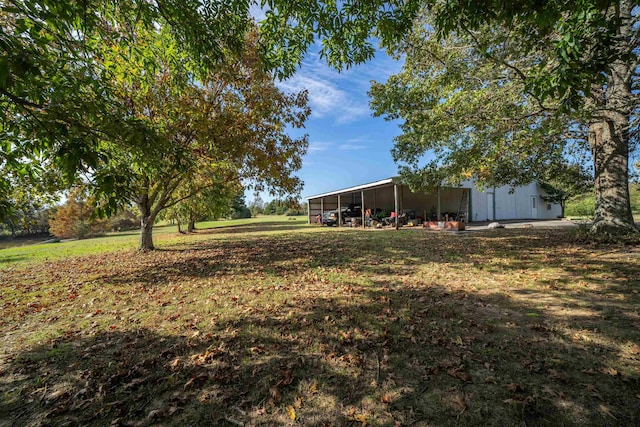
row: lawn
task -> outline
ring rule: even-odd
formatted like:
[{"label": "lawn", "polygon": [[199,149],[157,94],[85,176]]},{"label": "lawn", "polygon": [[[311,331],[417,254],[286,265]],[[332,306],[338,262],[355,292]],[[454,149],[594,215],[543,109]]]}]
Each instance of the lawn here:
[{"label": "lawn", "polygon": [[402,426],[461,425],[640,425],[640,250],[637,246],[577,244],[565,230],[510,229],[456,235],[418,230],[342,230],[308,226],[300,219],[203,229],[188,237],[171,232],[157,235],[158,251],[140,254],[134,251],[136,236],[119,236],[59,244],[46,252],[38,246],[0,251],[0,339],[0,426],[32,425],[165,426],[304,425]]},{"label": "lawn", "polygon": [[[109,233],[98,238],[79,240],[72,240],[60,245],[21,239],[0,241],[0,265],[7,262],[11,263],[16,261],[35,262],[54,259],[65,258],[71,256],[110,252],[125,249],[136,248],[139,241],[139,230],[132,230],[127,232]],[[261,216],[257,218],[211,221],[198,223],[197,228],[205,229],[228,227],[249,224],[282,223],[288,225],[302,225],[307,223],[307,217],[265,216]],[[166,224],[154,225],[154,243],[161,245],[181,238],[183,235],[177,233],[177,226]],[[40,240],[48,240],[49,236]]]}]

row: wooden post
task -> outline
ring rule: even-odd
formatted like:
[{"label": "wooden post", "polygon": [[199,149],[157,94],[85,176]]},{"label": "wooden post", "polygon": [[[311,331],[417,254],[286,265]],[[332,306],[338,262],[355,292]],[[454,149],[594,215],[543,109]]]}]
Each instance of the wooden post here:
[{"label": "wooden post", "polygon": [[339,195],[337,196],[338,212],[338,227],[341,227],[342,222],[341,207],[341,196]]},{"label": "wooden post", "polygon": [[398,198],[398,188],[397,184],[394,184],[394,194],[395,214],[395,226],[397,231],[399,228],[399,216],[398,207],[399,203]]},{"label": "wooden post", "polygon": [[362,225],[364,229],[365,227],[365,207],[364,196],[364,192],[362,189],[361,194],[361,207]]}]

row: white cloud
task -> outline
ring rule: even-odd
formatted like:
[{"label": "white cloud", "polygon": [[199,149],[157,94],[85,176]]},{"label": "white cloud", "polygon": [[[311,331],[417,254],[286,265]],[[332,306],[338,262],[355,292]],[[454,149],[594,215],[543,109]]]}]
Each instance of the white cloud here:
[{"label": "white cloud", "polygon": [[309,94],[309,102],[312,112],[312,116],[323,118],[330,117],[334,118],[336,123],[344,124],[352,122],[369,115],[370,113],[366,96],[349,92],[340,88],[332,80],[312,76],[305,72],[304,68],[289,79],[280,83],[279,86],[284,90],[288,92],[298,92],[303,90],[307,90]]},{"label": "white cloud", "polygon": [[351,143],[360,143],[365,142],[370,140],[370,139],[364,136],[359,136],[359,137],[347,139],[346,142]]},{"label": "white cloud", "polygon": [[341,144],[339,147],[340,150],[359,150],[367,148],[367,146],[366,145],[348,144]]},{"label": "white cloud", "polygon": [[369,62],[346,69],[339,72],[327,66],[325,60],[321,58],[318,52],[320,47],[316,40],[311,52],[307,53],[300,68],[292,77],[279,83],[279,87],[288,92],[298,92],[305,89],[309,91],[309,102],[312,112],[312,117],[333,119],[335,124],[346,124],[370,117],[368,91],[372,80],[383,82],[392,74],[397,73],[401,68],[401,62],[393,60],[382,51],[378,51],[375,58]]},{"label": "white cloud", "polygon": [[325,142],[310,142],[309,144],[308,151],[309,153],[313,152],[324,151],[328,149],[332,144],[333,143]]}]

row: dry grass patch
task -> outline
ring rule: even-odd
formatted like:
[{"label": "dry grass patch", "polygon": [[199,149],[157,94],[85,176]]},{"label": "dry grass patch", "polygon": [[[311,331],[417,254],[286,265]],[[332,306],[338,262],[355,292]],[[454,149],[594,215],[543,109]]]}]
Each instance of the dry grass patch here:
[{"label": "dry grass patch", "polygon": [[0,290],[2,352],[0,363],[0,425],[381,425],[632,425],[640,423],[640,253],[636,246],[585,246],[571,243],[568,235],[558,230],[504,230],[456,235],[414,231],[333,230],[309,227],[274,228],[249,226],[206,231],[186,239],[176,239],[159,251],[142,255],[130,250],[3,268]]}]

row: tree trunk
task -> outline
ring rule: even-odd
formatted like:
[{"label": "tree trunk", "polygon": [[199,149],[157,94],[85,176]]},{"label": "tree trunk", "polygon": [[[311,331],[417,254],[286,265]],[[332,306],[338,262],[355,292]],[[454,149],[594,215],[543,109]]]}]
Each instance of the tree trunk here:
[{"label": "tree trunk", "polygon": [[181,224],[180,219],[176,217],[171,219],[172,223],[175,222],[177,225],[178,232],[181,234],[185,234],[184,233],[181,228]]},{"label": "tree trunk", "polygon": [[637,232],[631,211],[628,181],[628,129],[628,116],[625,120],[621,120],[617,123],[606,121],[590,124],[589,141],[593,152],[595,176],[595,187],[596,204],[593,224],[590,230],[595,233],[622,234]]},{"label": "tree trunk", "polygon": [[612,14],[619,20],[618,35],[620,51],[619,59],[614,60],[610,66],[607,83],[604,89],[604,96],[599,97],[600,111],[596,113],[596,120],[589,125],[589,143],[591,147],[594,161],[596,205],[594,219],[591,231],[595,233],[624,234],[637,232],[631,211],[628,178],[628,168],[631,108],[635,98],[631,88],[633,70],[629,62],[624,59],[622,53],[629,49],[632,30],[631,13],[631,1],[622,0],[616,6],[612,6]]},{"label": "tree trunk", "polygon": [[188,229],[187,232],[190,233],[194,231],[195,229],[195,219],[191,218],[190,217],[188,225]]},{"label": "tree trunk", "polygon": [[141,221],[140,238],[138,250],[141,251],[150,251],[155,249],[153,242],[153,238],[152,234],[155,216],[152,212],[147,200],[146,199],[139,203],[138,204],[141,216]]}]

